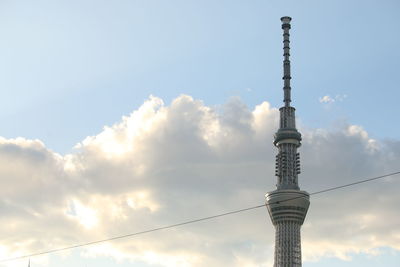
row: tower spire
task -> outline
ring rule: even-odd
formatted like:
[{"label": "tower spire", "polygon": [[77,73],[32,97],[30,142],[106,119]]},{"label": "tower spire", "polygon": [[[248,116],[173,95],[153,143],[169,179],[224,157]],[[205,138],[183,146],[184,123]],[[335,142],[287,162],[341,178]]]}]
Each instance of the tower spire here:
[{"label": "tower spire", "polygon": [[276,161],[275,176],[277,176],[277,190],[270,192],[266,194],[266,202],[269,213],[276,232],[275,239],[275,254],[274,267],[302,267],[301,255],[300,227],[303,223],[306,216],[309,205],[309,193],[300,190],[298,182],[298,175],[300,172],[300,155],[297,151],[301,144],[301,134],[296,130],[295,115],[295,108],[290,106],[291,98],[290,94],[291,92],[290,81],[291,77],[290,68],[290,59],[289,34],[291,17],[282,17],[283,40],[284,46],[283,76],[284,84],[284,106],[280,108],[280,126],[274,137],[274,144],[278,149],[278,153],[276,156]]},{"label": "tower spire", "polygon": [[283,44],[284,44],[283,48],[284,52],[283,57],[284,55],[283,68],[283,74],[284,88],[283,86],[284,94],[284,102],[286,107],[290,106],[291,98],[291,89],[290,82],[291,78],[290,61],[290,36],[289,31],[291,28],[290,21],[291,23],[291,17],[286,16],[281,18],[282,23],[283,35]]},{"label": "tower spire", "polygon": [[289,30],[291,27],[290,23],[291,18],[286,16],[281,18],[283,31],[284,55],[283,53],[284,58],[283,62],[284,100],[285,105],[280,108],[280,127],[275,135],[274,144],[280,150],[276,158],[276,170],[275,174],[278,178],[277,185],[277,189],[299,189],[298,182],[298,175],[300,172],[300,156],[296,149],[301,146],[301,134],[296,130],[295,113],[295,107],[290,106],[291,98],[291,92],[290,79],[291,81],[290,64]]}]

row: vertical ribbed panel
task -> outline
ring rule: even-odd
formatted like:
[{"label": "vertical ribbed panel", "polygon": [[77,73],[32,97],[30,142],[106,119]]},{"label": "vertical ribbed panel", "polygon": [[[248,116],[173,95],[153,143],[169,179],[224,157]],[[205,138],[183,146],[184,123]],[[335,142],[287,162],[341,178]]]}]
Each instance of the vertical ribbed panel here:
[{"label": "vertical ribbed panel", "polygon": [[278,176],[277,189],[298,189],[298,174],[300,170],[300,159],[299,154],[297,151],[297,145],[290,143],[283,143],[279,145],[279,152],[276,158],[276,168],[275,175]]},{"label": "vertical ribbed panel", "polygon": [[301,225],[299,223],[291,221],[284,221],[286,222],[281,222],[275,225],[276,230],[275,239],[275,260],[274,267],[302,267],[301,254],[301,246],[300,229]]},{"label": "vertical ribbed panel", "polygon": [[280,128],[296,128],[295,117],[295,108],[293,107],[281,107],[280,110]]}]

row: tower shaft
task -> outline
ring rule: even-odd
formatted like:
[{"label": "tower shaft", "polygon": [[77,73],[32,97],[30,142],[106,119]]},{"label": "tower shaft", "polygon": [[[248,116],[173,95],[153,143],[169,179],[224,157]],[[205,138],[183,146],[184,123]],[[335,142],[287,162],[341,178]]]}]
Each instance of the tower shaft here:
[{"label": "tower shaft", "polygon": [[271,192],[266,195],[266,202],[269,213],[276,232],[275,237],[275,260],[274,267],[301,267],[301,246],[300,229],[306,216],[309,205],[309,193],[300,190],[298,182],[298,175],[300,172],[300,155],[297,151],[301,144],[301,134],[296,130],[295,115],[295,108],[290,105],[291,101],[291,87],[290,83],[291,79],[290,64],[290,45],[289,34],[291,17],[282,17],[283,41],[284,45],[283,75],[284,106],[280,108],[280,123],[279,128],[274,137],[274,144],[278,149],[278,153],[276,156],[276,163],[275,174],[277,177],[277,190]]},{"label": "tower shaft", "polygon": [[300,267],[302,262],[301,259],[301,250],[300,229],[301,225],[297,223],[289,221],[285,223],[278,223],[275,227],[276,231],[275,236],[275,243],[276,249],[274,257],[275,266]]}]

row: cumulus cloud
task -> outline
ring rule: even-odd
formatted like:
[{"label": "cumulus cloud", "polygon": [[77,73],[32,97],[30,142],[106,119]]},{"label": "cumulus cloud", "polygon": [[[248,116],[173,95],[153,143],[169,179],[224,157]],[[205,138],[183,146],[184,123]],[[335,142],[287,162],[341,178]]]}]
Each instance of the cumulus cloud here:
[{"label": "cumulus cloud", "polygon": [[[160,98],[151,97],[139,108],[114,125],[105,128],[97,135],[88,137],[78,144],[73,154],[59,155],[49,150],[38,140],[0,138],[0,198],[2,217],[0,257],[5,258],[47,249],[139,231],[263,203],[265,193],[274,189],[274,159],[276,151],[272,144],[272,136],[278,125],[278,111],[265,101],[250,111],[238,98],[231,98],[219,112],[188,96],[182,95],[166,106]],[[82,257],[110,256],[131,261],[166,266],[270,266],[273,259],[274,230],[265,208],[253,211],[125,240],[89,247],[83,251]],[[357,252],[371,253],[379,247],[389,247],[400,250],[400,218],[393,213],[400,198],[395,189],[400,183],[393,177],[382,181],[312,197],[310,211],[303,228],[303,253],[305,260],[316,260],[326,256],[346,258]],[[301,187],[309,192],[350,182],[355,178],[369,177],[396,170],[400,157],[400,141],[381,141],[371,139],[366,131],[357,125],[349,125],[335,131],[320,129],[300,129],[303,134]],[[11,267],[12,263],[0,265]]]}]

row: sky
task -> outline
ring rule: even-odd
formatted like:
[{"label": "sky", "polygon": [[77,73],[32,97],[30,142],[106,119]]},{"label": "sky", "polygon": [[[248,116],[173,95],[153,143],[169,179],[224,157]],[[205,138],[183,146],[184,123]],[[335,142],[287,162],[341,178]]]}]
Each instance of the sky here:
[{"label": "sky", "polygon": [[[297,125],[302,134],[300,188],[312,192],[399,170],[400,150],[400,126],[398,122],[398,101],[400,94],[397,78],[400,67],[399,1],[232,1],[72,0],[45,1],[0,0],[0,220],[0,267],[27,266],[27,259],[1,263],[3,259],[139,231],[262,204],[266,193],[275,189],[273,135],[278,126],[278,109],[282,104],[282,34],[280,16],[291,16],[292,104],[296,107]],[[272,266],[274,231],[266,209],[258,209],[200,223],[78,249],[31,258],[31,266],[121,266],[157,267],[172,266]],[[400,266],[399,177],[393,176],[374,182],[311,197],[311,206],[302,229],[303,267],[323,266]]]}]

